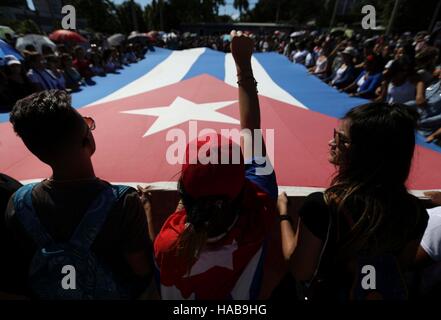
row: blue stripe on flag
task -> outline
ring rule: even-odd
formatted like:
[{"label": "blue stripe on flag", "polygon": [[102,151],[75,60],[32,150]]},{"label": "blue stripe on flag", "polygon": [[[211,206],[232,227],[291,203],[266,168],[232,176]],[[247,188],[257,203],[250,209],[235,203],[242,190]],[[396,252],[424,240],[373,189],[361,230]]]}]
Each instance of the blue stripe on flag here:
[{"label": "blue stripe on flag", "polygon": [[428,143],[425,141],[425,137],[418,133],[416,136],[416,143],[427,148],[441,153],[441,146],[439,146],[433,143]]},{"label": "blue stripe on flag", "polygon": [[276,53],[255,53],[255,57],[273,80],[274,82],[310,109],[330,116],[340,118],[351,108],[360,104],[368,102],[367,100],[356,98],[350,98],[345,94],[341,93],[324,83],[319,79],[311,75],[306,75],[305,67],[301,65],[292,63],[285,57]]},{"label": "blue stripe on flag", "polygon": [[94,85],[85,87],[82,91],[72,94],[72,103],[73,107],[78,108],[85,106],[105,97],[110,94],[143,76],[150,71],[157,65],[166,59],[172,52],[171,50],[156,48],[155,52],[148,52],[145,59],[133,64],[124,67],[124,69],[119,71],[121,74],[109,74],[105,77],[94,77],[93,80],[97,83]]},{"label": "blue stripe on flag", "polygon": [[225,55],[224,53],[207,48],[204,52],[193,65],[183,79],[186,80],[199,75],[204,74],[208,74],[217,78],[222,81],[224,81],[225,75]]},{"label": "blue stripe on flag", "polygon": [[8,122],[9,120],[9,113],[1,113],[0,116],[0,123],[4,122]]},{"label": "blue stripe on flag", "polygon": [[[350,97],[347,94],[339,92],[325,83],[317,77],[310,75],[305,75],[306,71],[304,65],[295,64],[291,63],[287,58],[275,53],[255,53],[255,57],[274,81],[276,83],[311,110],[334,117],[340,118],[353,107],[369,102],[368,100]],[[416,138],[417,144],[437,152],[441,152],[441,148],[435,144],[430,144],[425,142],[425,138],[421,135],[417,133]]]},{"label": "blue stripe on flag", "polygon": [[[96,83],[95,85],[83,87],[81,91],[72,94],[72,106],[75,108],[80,108],[101,99],[132,82],[145,75],[160,63],[170,56],[173,51],[156,47],[154,52],[148,52],[145,59],[125,67],[119,71],[119,74],[107,74],[106,77],[94,77],[93,79]],[[0,114],[0,123],[9,121],[9,113]]]}]

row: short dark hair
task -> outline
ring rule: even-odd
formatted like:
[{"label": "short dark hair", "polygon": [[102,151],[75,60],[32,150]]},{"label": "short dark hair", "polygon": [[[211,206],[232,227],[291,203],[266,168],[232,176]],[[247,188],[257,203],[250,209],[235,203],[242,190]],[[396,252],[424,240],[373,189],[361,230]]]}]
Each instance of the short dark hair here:
[{"label": "short dark hair", "polygon": [[60,90],[48,90],[35,93],[27,97],[16,102],[10,115],[10,120],[15,131],[32,153],[39,157],[45,157],[58,154],[70,146],[78,131],[81,126],[81,118],[71,105],[71,97],[66,91]]}]

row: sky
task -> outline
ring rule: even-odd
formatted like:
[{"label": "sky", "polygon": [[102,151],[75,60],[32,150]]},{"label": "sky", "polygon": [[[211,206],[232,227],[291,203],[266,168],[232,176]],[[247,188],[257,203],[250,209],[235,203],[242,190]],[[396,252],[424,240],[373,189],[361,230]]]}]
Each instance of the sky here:
[{"label": "sky", "polygon": [[[219,14],[224,15],[229,15],[233,17],[233,19],[237,19],[239,16],[239,14],[238,10],[234,9],[233,4],[234,0],[225,0],[226,5],[225,6],[221,6],[219,10]],[[136,0],[134,1],[138,3],[143,7],[148,4],[153,0]],[[250,8],[251,9],[254,7],[257,2],[257,0],[249,0]],[[112,0],[115,4],[120,4],[126,0]],[[181,0],[184,1],[186,0]]]}]

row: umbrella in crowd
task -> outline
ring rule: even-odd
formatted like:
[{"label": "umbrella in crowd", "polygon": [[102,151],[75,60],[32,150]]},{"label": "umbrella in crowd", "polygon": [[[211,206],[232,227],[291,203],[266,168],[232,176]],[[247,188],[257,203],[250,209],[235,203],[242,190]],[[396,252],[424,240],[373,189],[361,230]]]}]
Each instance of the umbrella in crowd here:
[{"label": "umbrella in crowd", "polygon": [[156,31],[152,30],[153,31],[149,31],[147,34],[147,36],[148,36],[153,39],[156,39],[158,37],[159,33],[160,32]]},{"label": "umbrella in crowd", "polygon": [[112,46],[117,46],[124,42],[126,40],[126,36],[120,33],[118,33],[111,36],[107,39],[108,43]]},{"label": "umbrella in crowd", "polygon": [[16,57],[17,59],[22,60],[23,60],[23,58],[20,54],[19,52],[18,52],[6,42],[0,39],[0,60],[4,60],[2,59],[7,55],[12,55]]},{"label": "umbrella in crowd", "polygon": [[342,35],[348,38],[351,38],[353,35],[354,31],[351,29],[343,27],[336,27],[332,29],[331,29],[330,33],[332,34],[330,35]]},{"label": "umbrella in crowd", "polygon": [[224,42],[230,42],[231,40],[231,35],[229,34],[224,34],[223,37],[222,36]]},{"label": "umbrella in crowd", "polygon": [[294,38],[302,36],[306,34],[306,31],[298,31],[291,33],[290,37],[293,38]]},{"label": "umbrella in crowd", "polygon": [[49,37],[52,41],[57,42],[69,42],[82,43],[86,43],[88,42],[86,38],[85,38],[79,34],[73,31],[61,29],[59,29],[50,34]]},{"label": "umbrella in crowd", "polygon": [[31,45],[32,46],[40,53],[42,53],[43,49],[42,51],[43,46],[47,46],[51,48],[52,50],[56,50],[56,44],[47,37],[42,35],[34,34],[29,34],[22,37],[18,38],[16,44],[16,50],[17,48],[20,52],[21,51],[25,50],[27,46]]},{"label": "umbrella in crowd", "polygon": [[147,43],[152,40],[150,35],[144,33],[140,33],[133,31],[127,38],[129,42],[134,42]]},{"label": "umbrella in crowd", "polygon": [[0,38],[6,40],[7,40],[8,36],[11,38],[12,38],[16,35],[15,34],[14,30],[7,26],[0,26]]},{"label": "umbrella in crowd", "polygon": [[[177,35],[173,32],[169,32],[171,33],[164,33],[161,38],[162,38],[162,40],[166,42],[175,40],[176,38],[177,40]],[[154,41],[154,39],[151,39],[151,41]]]}]

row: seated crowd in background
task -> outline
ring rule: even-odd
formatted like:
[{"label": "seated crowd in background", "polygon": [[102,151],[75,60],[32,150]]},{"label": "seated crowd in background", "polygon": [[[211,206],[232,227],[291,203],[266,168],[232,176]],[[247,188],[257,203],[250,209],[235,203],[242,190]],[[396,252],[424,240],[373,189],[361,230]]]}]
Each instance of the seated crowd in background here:
[{"label": "seated crowd in background", "polygon": [[70,46],[66,44],[59,44],[55,50],[43,45],[42,53],[38,52],[34,46],[30,45],[21,52],[24,58],[23,62],[12,55],[5,56],[0,65],[0,112],[9,112],[17,100],[25,97],[32,93],[44,90],[57,89],[67,90],[68,92],[80,90],[81,87],[94,84],[92,77],[97,76],[103,77],[110,73],[116,73],[125,66],[143,59],[147,49],[139,43],[129,43],[107,48],[103,48],[93,44],[88,48],[80,46]]}]

